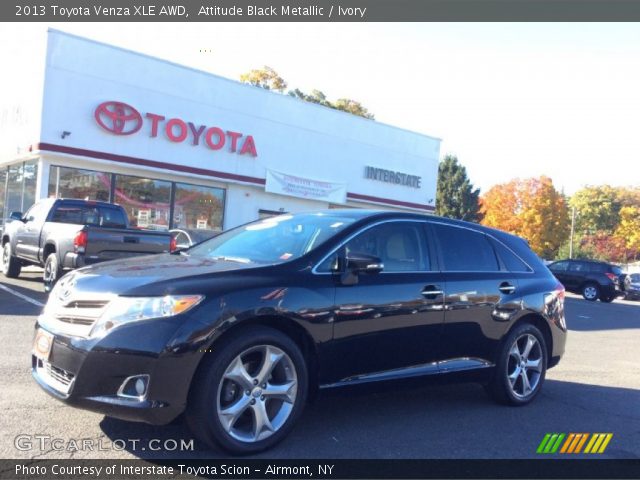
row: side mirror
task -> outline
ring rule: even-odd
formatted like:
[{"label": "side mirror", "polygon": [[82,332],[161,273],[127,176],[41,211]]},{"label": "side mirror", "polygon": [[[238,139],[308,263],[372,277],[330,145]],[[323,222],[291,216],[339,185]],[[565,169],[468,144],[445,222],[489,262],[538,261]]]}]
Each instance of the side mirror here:
[{"label": "side mirror", "polygon": [[22,221],[22,213],[17,211],[12,211],[14,212],[11,212],[9,217],[11,220],[15,220]]},{"label": "side mirror", "polygon": [[373,274],[380,273],[384,268],[382,261],[378,256],[355,252],[347,255],[346,264],[347,269],[355,273],[366,273]]}]

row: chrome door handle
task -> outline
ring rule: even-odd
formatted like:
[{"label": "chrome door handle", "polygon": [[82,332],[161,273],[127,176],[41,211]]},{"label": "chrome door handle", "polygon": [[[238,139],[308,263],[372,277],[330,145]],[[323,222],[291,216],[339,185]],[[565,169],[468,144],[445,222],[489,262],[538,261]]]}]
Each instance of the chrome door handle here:
[{"label": "chrome door handle", "polygon": [[502,293],[507,294],[511,294],[515,291],[516,287],[508,282],[504,282],[500,284],[499,289]]},{"label": "chrome door handle", "polygon": [[444,295],[444,291],[438,286],[434,285],[428,285],[422,290],[421,294],[424,296],[433,296]]}]

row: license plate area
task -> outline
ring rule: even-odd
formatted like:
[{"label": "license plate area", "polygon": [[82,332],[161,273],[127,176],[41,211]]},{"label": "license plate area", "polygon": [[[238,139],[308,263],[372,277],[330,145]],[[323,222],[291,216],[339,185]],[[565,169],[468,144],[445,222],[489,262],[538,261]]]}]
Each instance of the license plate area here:
[{"label": "license plate area", "polygon": [[40,328],[36,332],[35,339],[34,337],[33,347],[32,351],[35,357],[41,360],[46,361],[48,360],[51,353],[54,337],[52,334]]}]

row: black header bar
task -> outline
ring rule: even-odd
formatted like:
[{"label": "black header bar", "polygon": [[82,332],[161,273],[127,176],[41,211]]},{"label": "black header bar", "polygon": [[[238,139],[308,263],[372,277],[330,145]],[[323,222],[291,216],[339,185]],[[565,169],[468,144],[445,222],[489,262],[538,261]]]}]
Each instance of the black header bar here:
[{"label": "black header bar", "polygon": [[210,22],[214,21],[237,22],[362,22],[388,22],[487,21],[504,22],[533,21],[537,22],[552,21],[623,21],[627,22],[640,21],[640,0],[252,0],[176,0],[172,1],[134,0],[4,0],[0,2],[0,22],[121,22],[125,21],[148,22]]}]

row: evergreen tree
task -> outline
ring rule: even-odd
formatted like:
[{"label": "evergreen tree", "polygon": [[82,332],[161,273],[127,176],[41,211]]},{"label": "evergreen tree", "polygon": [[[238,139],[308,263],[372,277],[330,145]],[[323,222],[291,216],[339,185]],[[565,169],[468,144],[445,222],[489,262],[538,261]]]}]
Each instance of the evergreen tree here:
[{"label": "evergreen tree", "polygon": [[446,155],[439,165],[436,202],[436,214],[446,217],[456,219],[460,219],[473,222],[477,222],[481,219],[479,201],[480,189],[474,189],[467,175],[465,167],[459,163],[457,157],[453,155]]}]

